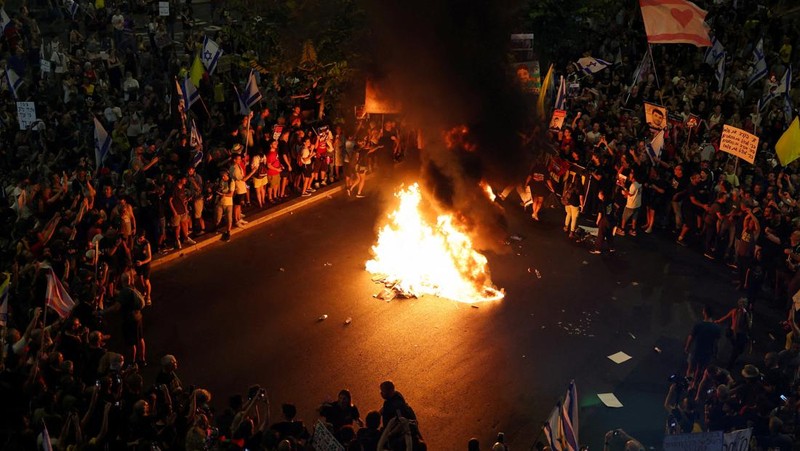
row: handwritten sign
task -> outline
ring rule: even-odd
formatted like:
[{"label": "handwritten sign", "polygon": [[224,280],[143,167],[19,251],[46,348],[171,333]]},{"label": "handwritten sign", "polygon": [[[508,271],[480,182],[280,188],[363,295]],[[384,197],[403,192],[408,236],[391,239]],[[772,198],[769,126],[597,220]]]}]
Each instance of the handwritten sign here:
[{"label": "handwritten sign", "polygon": [[50,73],[51,71],[51,64],[49,60],[41,59],[40,62],[40,69],[42,73]]},{"label": "handwritten sign", "polygon": [[723,444],[723,431],[710,432],[684,434],[668,435],[664,437],[663,448],[666,451],[718,451],[722,450]]},{"label": "handwritten sign", "polygon": [[759,138],[743,130],[728,125],[724,125],[723,131],[720,143],[720,150],[740,158],[752,164],[754,160],[758,148]]},{"label": "handwritten sign", "polygon": [[36,121],[36,117],[35,102],[16,102],[17,108],[17,114],[20,130],[26,130]]},{"label": "handwritten sign", "polygon": [[319,419],[315,425],[313,434],[311,438],[311,444],[316,451],[344,451],[345,449],[336,439],[333,435]]},{"label": "handwritten sign", "polygon": [[169,16],[170,14],[170,5],[168,1],[161,1],[158,3],[159,9],[159,16]]}]

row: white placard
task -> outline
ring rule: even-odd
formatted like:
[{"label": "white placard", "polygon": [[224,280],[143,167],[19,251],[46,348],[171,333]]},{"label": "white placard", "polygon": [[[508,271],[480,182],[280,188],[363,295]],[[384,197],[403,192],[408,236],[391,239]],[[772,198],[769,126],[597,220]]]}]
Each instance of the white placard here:
[{"label": "white placard", "polygon": [[753,164],[758,148],[759,138],[755,135],[749,133],[743,130],[728,125],[724,125],[720,143],[720,150],[741,158],[749,163]]},{"label": "white placard", "polygon": [[752,428],[747,428],[749,429],[736,430],[724,434],[724,451],[748,451],[752,434]]},{"label": "white placard", "polygon": [[169,2],[164,1],[160,1],[158,5],[159,5],[159,16],[169,16],[170,14],[170,6]]},{"label": "white placard", "polygon": [[344,451],[345,449],[336,439],[333,435],[319,419],[315,425],[313,434],[311,438],[311,443],[316,451]]},{"label": "white placard", "polygon": [[20,126],[20,130],[26,130],[36,121],[36,117],[35,102],[16,102],[17,107],[17,111],[18,121]]},{"label": "white placard", "polygon": [[49,60],[45,60],[43,59],[41,60],[40,61],[40,69],[42,73],[50,73],[51,71],[51,64]]}]

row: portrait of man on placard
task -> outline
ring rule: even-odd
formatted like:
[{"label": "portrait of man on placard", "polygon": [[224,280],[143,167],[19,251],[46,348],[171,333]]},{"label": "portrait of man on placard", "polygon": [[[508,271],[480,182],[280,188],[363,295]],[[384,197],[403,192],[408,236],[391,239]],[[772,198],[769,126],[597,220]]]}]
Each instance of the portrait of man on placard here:
[{"label": "portrait of man on placard", "polygon": [[667,109],[664,107],[648,103],[644,103],[646,119],[646,122],[652,130],[664,130],[667,126]]}]

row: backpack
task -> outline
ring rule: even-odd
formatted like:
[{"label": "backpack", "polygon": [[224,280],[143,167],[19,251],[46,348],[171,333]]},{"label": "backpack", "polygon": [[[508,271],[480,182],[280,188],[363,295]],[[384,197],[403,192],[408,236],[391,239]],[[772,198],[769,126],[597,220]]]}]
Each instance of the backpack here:
[{"label": "backpack", "polygon": [[268,174],[268,165],[266,159],[266,157],[262,157],[259,166],[257,170],[256,177],[261,178],[266,177]]}]

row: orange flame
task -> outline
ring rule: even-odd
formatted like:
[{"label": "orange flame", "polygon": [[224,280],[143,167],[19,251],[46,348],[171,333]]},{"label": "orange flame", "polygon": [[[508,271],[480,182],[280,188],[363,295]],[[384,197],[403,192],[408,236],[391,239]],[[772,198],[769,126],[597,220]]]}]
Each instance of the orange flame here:
[{"label": "orange flame", "polygon": [[490,201],[494,202],[496,198],[496,196],[491,187],[488,183],[482,180],[481,180],[479,184],[483,190],[486,194]]},{"label": "orange flame", "polygon": [[419,209],[422,198],[418,184],[414,184],[394,195],[400,199],[399,207],[388,216],[389,221],[379,232],[377,243],[372,248],[374,258],[366,263],[366,270],[374,274],[387,274],[386,280],[391,282],[401,291],[417,295],[430,294],[461,302],[470,303],[501,300],[505,293],[492,285],[486,257],[474,250],[470,238],[459,227],[451,215],[439,215],[435,227],[426,223]]}]

